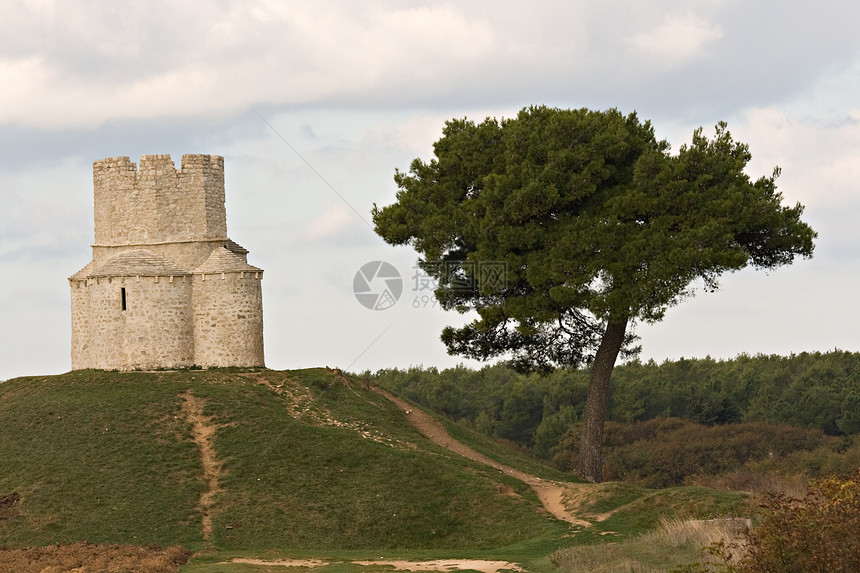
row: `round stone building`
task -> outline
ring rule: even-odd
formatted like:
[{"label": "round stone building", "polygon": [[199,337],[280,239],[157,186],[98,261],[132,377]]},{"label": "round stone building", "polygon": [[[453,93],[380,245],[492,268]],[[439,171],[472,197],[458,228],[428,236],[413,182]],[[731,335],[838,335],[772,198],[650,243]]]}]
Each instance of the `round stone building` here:
[{"label": "round stone building", "polygon": [[248,251],[227,237],[223,157],[206,155],[183,155],[181,168],[177,170],[169,155],[142,155],[139,168],[127,157],[109,158],[94,162],[94,204],[95,238],[92,261],[70,278],[72,325],[72,370],[93,368],[122,370],[189,367],[264,366],[261,269],[247,263]]}]

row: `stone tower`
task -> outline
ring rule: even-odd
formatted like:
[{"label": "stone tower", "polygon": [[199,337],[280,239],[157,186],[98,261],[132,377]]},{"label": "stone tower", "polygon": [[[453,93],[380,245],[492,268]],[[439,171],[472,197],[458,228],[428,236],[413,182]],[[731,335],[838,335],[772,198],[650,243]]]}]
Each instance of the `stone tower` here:
[{"label": "stone tower", "polygon": [[139,168],[125,156],[94,161],[94,240],[92,261],[70,278],[72,325],[72,370],[94,368],[120,370],[187,367],[264,366],[261,280],[263,271],[247,263],[248,251],[227,237],[223,157],[185,154],[178,171],[169,155],[142,155]]}]

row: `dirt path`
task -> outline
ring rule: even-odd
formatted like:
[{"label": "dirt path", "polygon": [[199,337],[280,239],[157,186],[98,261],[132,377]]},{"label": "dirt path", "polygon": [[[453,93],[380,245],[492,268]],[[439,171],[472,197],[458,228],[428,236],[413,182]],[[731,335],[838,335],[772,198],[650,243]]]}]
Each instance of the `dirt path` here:
[{"label": "dirt path", "polygon": [[[382,559],[369,561],[352,561],[348,563],[370,567],[377,567],[382,566],[393,571],[438,571],[447,572],[461,570],[478,571],[482,573],[499,573],[503,571],[511,571],[520,572],[524,571],[518,564],[506,561],[499,561],[464,559],[446,559],[423,561],[391,560]],[[259,559],[236,558],[228,562],[271,567],[275,566],[286,567],[302,567],[310,569],[329,565],[335,562],[316,559],[290,559],[271,561]]]},{"label": "dirt path", "polygon": [[589,527],[591,523],[572,515],[563,502],[569,486],[563,483],[546,480],[510,467],[500,463],[474,450],[452,438],[441,424],[428,414],[381,388],[374,386],[371,389],[387,398],[399,407],[404,413],[413,426],[432,441],[437,444],[460,455],[498,470],[505,474],[520,480],[527,484],[536,492],[544,507],[547,511],[557,518],[577,526]]},{"label": "dirt path", "polygon": [[212,518],[211,514],[214,495],[220,491],[218,481],[223,465],[217,460],[214,445],[214,436],[218,426],[211,423],[213,416],[203,416],[204,400],[187,392],[182,395],[183,400],[182,409],[186,419],[191,426],[193,439],[199,450],[203,471],[203,477],[208,487],[200,494],[199,507],[202,517],[203,542],[212,543]]}]

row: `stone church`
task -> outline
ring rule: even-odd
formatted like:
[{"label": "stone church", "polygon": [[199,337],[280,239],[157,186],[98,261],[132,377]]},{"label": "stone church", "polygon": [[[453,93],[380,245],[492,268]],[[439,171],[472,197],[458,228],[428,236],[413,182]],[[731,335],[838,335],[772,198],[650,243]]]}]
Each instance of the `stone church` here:
[{"label": "stone church", "polygon": [[125,156],[94,161],[94,239],[91,262],[68,279],[71,289],[72,341],[72,370],[91,368],[121,370],[193,367],[264,366],[261,280],[263,271],[247,262],[248,251],[227,236],[223,157],[212,155],[185,154],[178,171],[169,155],[142,155],[139,168]]}]

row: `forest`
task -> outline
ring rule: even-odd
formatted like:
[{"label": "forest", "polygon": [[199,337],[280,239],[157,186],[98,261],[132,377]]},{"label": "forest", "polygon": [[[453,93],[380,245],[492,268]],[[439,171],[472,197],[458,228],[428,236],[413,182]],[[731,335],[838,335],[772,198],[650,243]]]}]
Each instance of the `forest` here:
[{"label": "forest", "polygon": [[[860,380],[860,353],[837,350],[789,355],[740,355],[730,361],[707,358],[657,362],[630,361],[614,368],[607,407],[604,469],[607,479],[622,479],[650,487],[695,484],[756,489],[756,485],[743,482],[771,479],[774,474],[805,478],[850,472],[860,461]],[[511,444],[566,471],[575,469],[583,409],[587,392],[589,371],[584,369],[524,374],[503,364],[473,370],[462,366],[440,371],[434,368],[387,369],[365,374],[377,384],[459,423]]]}]

